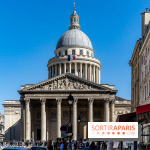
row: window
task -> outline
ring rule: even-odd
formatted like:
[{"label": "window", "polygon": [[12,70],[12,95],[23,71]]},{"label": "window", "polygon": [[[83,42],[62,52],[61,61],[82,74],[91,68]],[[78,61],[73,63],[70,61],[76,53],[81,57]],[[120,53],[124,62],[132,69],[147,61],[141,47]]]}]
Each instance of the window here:
[{"label": "window", "polygon": [[69,55],[67,53],[67,50],[65,50],[65,55]]},{"label": "window", "polygon": [[87,56],[89,56],[89,52],[87,50]]},{"label": "window", "polygon": [[76,18],[74,18],[74,22],[76,22]]},{"label": "window", "polygon": [[81,49],[80,51],[80,55],[83,55],[83,51]]},{"label": "window", "polygon": [[75,55],[75,50],[72,50],[72,55]]},{"label": "window", "polygon": [[59,52],[59,56],[61,56],[61,52]]},{"label": "window", "polygon": [[75,70],[73,69],[71,69],[71,73],[74,74],[75,74]]}]

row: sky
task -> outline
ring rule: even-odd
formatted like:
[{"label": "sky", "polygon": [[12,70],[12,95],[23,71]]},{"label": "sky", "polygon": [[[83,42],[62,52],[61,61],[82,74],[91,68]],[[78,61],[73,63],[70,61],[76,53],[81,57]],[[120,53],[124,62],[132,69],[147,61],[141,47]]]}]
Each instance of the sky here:
[{"label": "sky", "polygon": [[131,98],[131,69],[129,65],[129,61],[132,55],[136,41],[141,37],[141,13],[147,9],[145,8],[150,8],[150,0],[109,0],[105,1],[99,0],[52,0],[0,0],[0,112],[4,115],[4,110],[3,105],[5,100],[19,100],[20,96],[17,91],[20,90],[21,85],[38,83],[48,79],[47,63],[50,58],[54,57],[54,51],[56,48],[57,43],[59,39],[68,29],[70,22],[70,16],[73,12],[73,3],[76,2],[76,11],[80,18],[79,22],[82,30],[85,34],[87,34],[91,41],[95,52],[94,56],[100,60],[102,65],[101,72],[101,83],[106,84],[115,85],[115,89],[118,90],[117,96],[130,100]]}]

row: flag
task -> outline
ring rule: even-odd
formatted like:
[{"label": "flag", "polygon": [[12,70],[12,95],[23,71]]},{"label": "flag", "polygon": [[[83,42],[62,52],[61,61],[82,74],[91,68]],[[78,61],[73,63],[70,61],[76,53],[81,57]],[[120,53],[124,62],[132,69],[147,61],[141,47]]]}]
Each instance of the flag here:
[{"label": "flag", "polygon": [[68,55],[68,61],[70,61],[75,60],[76,56],[70,55]]}]

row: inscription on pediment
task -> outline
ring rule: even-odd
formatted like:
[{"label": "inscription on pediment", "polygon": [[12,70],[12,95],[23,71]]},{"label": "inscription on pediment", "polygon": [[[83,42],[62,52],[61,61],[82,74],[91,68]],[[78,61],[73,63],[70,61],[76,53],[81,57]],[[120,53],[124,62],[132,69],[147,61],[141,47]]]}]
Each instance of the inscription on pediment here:
[{"label": "inscription on pediment", "polygon": [[95,90],[98,88],[94,88],[92,85],[88,85],[80,81],[73,80],[71,79],[66,78],[62,79],[59,79],[51,81],[50,81],[47,83],[39,85],[36,85],[30,88],[27,89],[29,90]]}]

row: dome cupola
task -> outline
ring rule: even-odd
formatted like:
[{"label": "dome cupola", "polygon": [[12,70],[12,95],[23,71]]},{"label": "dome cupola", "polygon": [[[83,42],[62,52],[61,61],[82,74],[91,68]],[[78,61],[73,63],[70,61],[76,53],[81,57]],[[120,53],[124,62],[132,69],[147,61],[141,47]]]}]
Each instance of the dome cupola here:
[{"label": "dome cupola", "polygon": [[71,20],[69,27],[69,29],[76,29],[74,28],[80,29],[79,21],[79,17],[76,12],[75,3],[74,4],[74,11],[72,15],[70,17],[70,22]]}]

